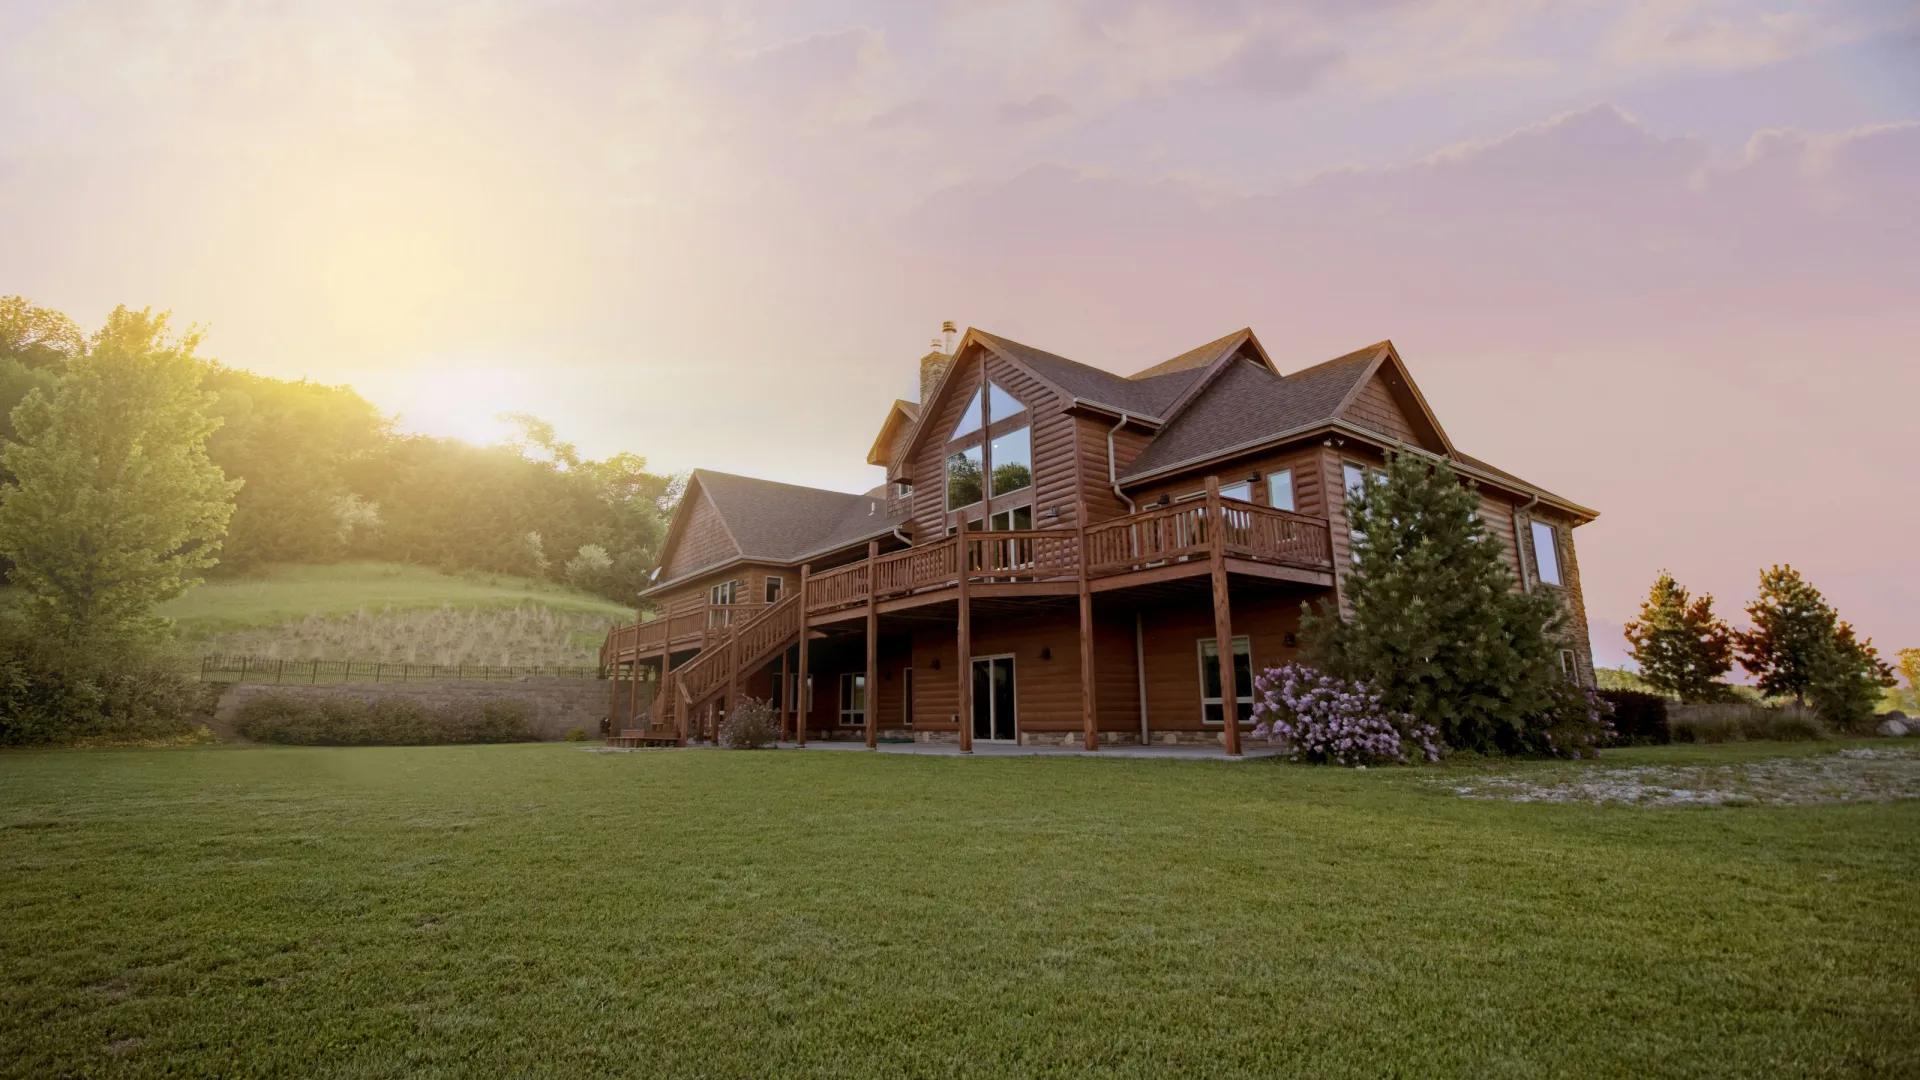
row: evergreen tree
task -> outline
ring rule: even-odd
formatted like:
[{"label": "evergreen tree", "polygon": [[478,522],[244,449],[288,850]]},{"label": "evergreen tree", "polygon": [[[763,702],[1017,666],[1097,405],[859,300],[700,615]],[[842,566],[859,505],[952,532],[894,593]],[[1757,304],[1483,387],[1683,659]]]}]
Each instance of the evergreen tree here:
[{"label": "evergreen tree", "polygon": [[1807,695],[1818,715],[1832,725],[1844,729],[1860,729],[1870,722],[1886,688],[1895,685],[1893,669],[1880,658],[1870,639],[1859,640],[1850,624],[1840,621],[1828,650],[1824,650],[1814,664],[1814,676],[1807,689]]},{"label": "evergreen tree", "polygon": [[1732,630],[1713,614],[1711,593],[1695,599],[1664,569],[1653,585],[1638,618],[1627,622],[1624,633],[1632,645],[1631,654],[1640,666],[1642,679],[1660,691],[1675,694],[1688,703],[1715,700],[1724,692],[1718,682],[1732,667]]},{"label": "evergreen tree", "polygon": [[150,622],[151,608],[198,583],[193,572],[213,564],[230,515],[236,488],[207,457],[204,442],[218,423],[207,416],[211,397],[200,389],[202,366],[193,356],[197,334],[169,339],[166,316],[116,308],[83,355],[72,357],[52,390],[36,389],[13,411],[19,441],[6,445],[0,460],[14,478],[0,490],[0,551],[15,564],[11,579],[28,590],[28,610],[45,633],[75,640],[129,630]]},{"label": "evergreen tree", "polygon": [[1789,565],[1777,565],[1760,574],[1760,596],[1745,607],[1753,629],[1735,633],[1734,638],[1742,666],[1756,677],[1758,687],[1769,696],[1790,696],[1804,705],[1807,692],[1830,657],[1837,634],[1837,616],[1819,592]]},{"label": "evergreen tree", "polygon": [[1302,621],[1313,660],[1335,675],[1369,683],[1389,710],[1407,712],[1438,728],[1446,742],[1455,748],[1509,753],[1550,747],[1538,744],[1534,736],[1572,710],[1587,710],[1562,671],[1557,651],[1566,616],[1551,591],[1522,592],[1502,556],[1502,547],[1476,515],[1477,495],[1458,481],[1449,466],[1402,454],[1390,461],[1384,480],[1348,497],[1347,516],[1353,531],[1354,564],[1343,585],[1350,616],[1325,606]]}]

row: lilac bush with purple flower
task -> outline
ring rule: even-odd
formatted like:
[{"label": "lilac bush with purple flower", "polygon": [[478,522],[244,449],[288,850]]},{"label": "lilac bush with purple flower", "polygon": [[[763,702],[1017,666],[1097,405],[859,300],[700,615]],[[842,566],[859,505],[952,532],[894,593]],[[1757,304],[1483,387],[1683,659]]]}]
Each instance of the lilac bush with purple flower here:
[{"label": "lilac bush with purple flower", "polygon": [[1337,678],[1299,663],[1268,669],[1254,678],[1254,737],[1286,744],[1292,760],[1353,766],[1408,761],[1410,749],[1417,749],[1430,761],[1440,760],[1439,732],[1432,726],[1421,724],[1411,715],[1386,710],[1380,696],[1364,683]]}]

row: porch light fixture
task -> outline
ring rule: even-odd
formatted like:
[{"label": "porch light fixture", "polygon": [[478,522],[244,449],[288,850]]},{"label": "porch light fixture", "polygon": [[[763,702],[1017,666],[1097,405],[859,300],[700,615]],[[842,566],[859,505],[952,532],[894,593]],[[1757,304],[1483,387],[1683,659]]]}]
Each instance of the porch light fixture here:
[{"label": "porch light fixture", "polygon": [[1043,647],[1039,655],[1040,659],[1045,660],[1051,660],[1051,654],[1050,647]]},{"label": "porch light fixture", "polygon": [[930,667],[934,670],[939,670],[941,666],[941,661],[937,658],[933,658],[930,663]]},{"label": "porch light fixture", "polygon": [[1156,505],[1165,506],[1171,504],[1171,497],[1170,493],[1163,492],[1159,498]]},{"label": "porch light fixture", "polygon": [[1262,475],[1259,470],[1255,470],[1250,472],[1247,478],[1248,482],[1253,483],[1257,483],[1262,479]]},{"label": "porch light fixture", "polygon": [[1050,519],[1058,519],[1060,516],[1060,510],[1059,506],[1049,507],[1044,516]]}]

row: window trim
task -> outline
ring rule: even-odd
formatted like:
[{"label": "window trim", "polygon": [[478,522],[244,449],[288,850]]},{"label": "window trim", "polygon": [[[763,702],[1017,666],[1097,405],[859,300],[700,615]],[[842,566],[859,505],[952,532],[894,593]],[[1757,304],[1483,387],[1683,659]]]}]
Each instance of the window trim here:
[{"label": "window trim", "polygon": [[[1207,697],[1205,673],[1205,645],[1212,642],[1216,648],[1216,663],[1218,658],[1217,636],[1196,638],[1196,658],[1200,697],[1200,718],[1203,726],[1219,726],[1224,729],[1226,713],[1223,697]],[[1252,681],[1249,677],[1246,687],[1236,686],[1236,702],[1245,702],[1250,718],[1240,723],[1250,723],[1254,698]],[[1237,634],[1232,637],[1232,647],[1237,657],[1241,643],[1246,642],[1249,674],[1254,670],[1250,635]],[[1221,705],[1221,720],[1210,720],[1207,715],[1208,705]]]}]

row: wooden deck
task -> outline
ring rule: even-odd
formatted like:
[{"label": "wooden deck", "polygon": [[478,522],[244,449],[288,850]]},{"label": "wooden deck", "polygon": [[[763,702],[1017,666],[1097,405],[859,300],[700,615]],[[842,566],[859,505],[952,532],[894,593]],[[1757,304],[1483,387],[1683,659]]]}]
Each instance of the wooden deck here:
[{"label": "wooden deck", "polygon": [[[884,614],[953,599],[958,590],[963,549],[972,596],[1076,595],[1082,578],[1098,593],[1209,573],[1211,548],[1209,504],[1199,500],[1147,510],[1090,526],[1082,533],[1074,529],[968,533],[839,566],[804,578],[805,611],[809,623],[827,623],[864,616],[870,596]],[[1332,583],[1333,562],[1326,520],[1251,504],[1234,502],[1221,505],[1227,570],[1234,574],[1326,586]],[[616,628],[602,645],[601,664],[608,667],[687,648],[705,650],[731,636],[732,629],[755,623],[770,605],[747,603],[669,613],[661,618]]]}]

